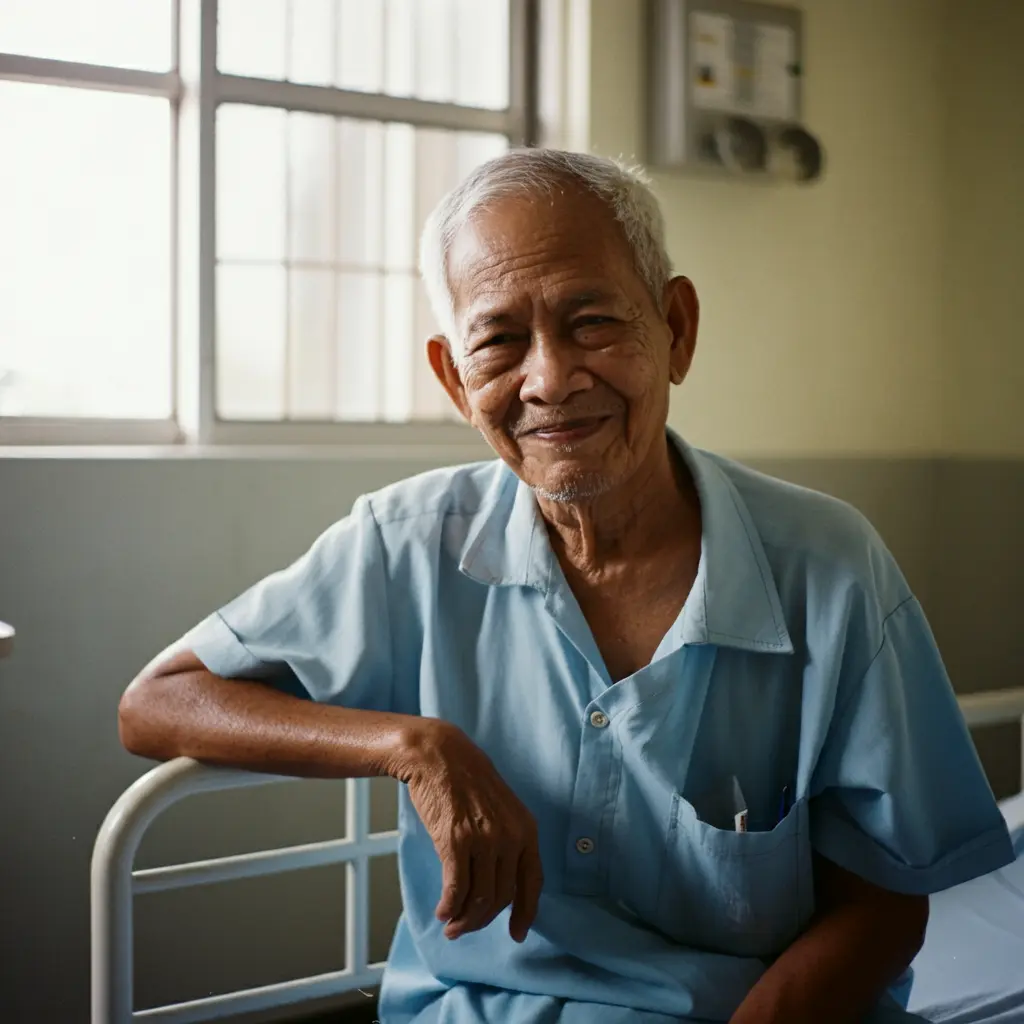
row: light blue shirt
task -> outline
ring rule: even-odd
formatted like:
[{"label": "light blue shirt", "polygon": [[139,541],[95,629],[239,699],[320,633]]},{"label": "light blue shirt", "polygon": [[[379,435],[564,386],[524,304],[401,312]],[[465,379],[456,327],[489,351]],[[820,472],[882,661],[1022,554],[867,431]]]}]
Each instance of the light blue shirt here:
[{"label": "light blue shirt", "polygon": [[[384,1024],[617,1024],[621,1022],[726,1021],[770,962],[797,937],[813,913],[812,850],[888,890],[917,894],[934,893],[1010,862],[1010,839],[970,741],[923,612],[891,556],[863,516],[837,500],[792,486],[688,446],[671,434],[695,477],[702,508],[703,536],[698,575],[683,608],[647,667],[614,684],[554,554],[532,493],[500,461],[428,473],[358,500],[350,515],[327,530],[295,565],[264,580],[199,625],[186,639],[201,660],[217,675],[264,679],[320,702],[443,718],[460,726],[485,752],[536,818],[546,883],[534,927],[522,945],[509,938],[507,910],[483,931],[448,941],[434,915],[441,888],[440,863],[403,787],[400,802],[400,867],[404,908],[390,952],[380,1003]],[[734,779],[748,810],[748,832],[733,830]],[[907,1019],[889,997],[871,1021]]]}]

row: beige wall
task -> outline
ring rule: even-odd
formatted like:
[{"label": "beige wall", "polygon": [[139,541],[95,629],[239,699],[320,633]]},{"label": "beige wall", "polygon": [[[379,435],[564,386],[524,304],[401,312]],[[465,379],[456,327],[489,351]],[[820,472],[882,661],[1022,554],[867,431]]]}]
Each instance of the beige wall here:
[{"label": "beige wall", "polygon": [[944,250],[944,328],[946,445],[952,454],[964,456],[1024,456],[1024,66],[1019,45],[1024,37],[1024,4],[1018,0],[948,0],[945,96],[948,117],[945,200],[948,212]]},{"label": "beige wall", "polygon": [[[942,284],[944,112],[941,93],[943,8],[937,0],[804,0],[806,60],[805,119],[827,146],[826,176],[812,187],[750,185],[661,174],[655,180],[667,214],[670,250],[679,269],[694,279],[704,304],[700,342],[692,376],[676,398],[672,419],[694,442],[738,455],[935,454],[942,449]],[[588,147],[606,155],[643,158],[643,81],[644,5],[642,0],[583,0],[590,9]]]}]

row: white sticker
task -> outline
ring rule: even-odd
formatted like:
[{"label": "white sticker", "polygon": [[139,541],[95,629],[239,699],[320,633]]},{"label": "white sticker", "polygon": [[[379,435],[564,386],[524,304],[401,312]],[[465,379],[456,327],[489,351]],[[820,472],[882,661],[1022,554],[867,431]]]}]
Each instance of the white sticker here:
[{"label": "white sticker", "polygon": [[691,36],[691,77],[693,104],[697,107],[707,109],[721,109],[731,107],[734,95],[734,26],[733,19],[727,16],[696,11],[691,16],[690,26]]},{"label": "white sticker", "polygon": [[784,26],[760,24],[755,29],[755,57],[753,103],[753,111],[760,116],[790,120],[796,119],[797,80],[794,71],[796,56],[796,45],[795,32],[790,28]]}]

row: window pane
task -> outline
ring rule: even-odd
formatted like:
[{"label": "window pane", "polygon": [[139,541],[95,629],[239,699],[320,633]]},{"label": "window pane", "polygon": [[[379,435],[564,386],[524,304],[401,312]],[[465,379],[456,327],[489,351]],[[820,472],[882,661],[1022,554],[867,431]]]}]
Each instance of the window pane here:
[{"label": "window pane", "polygon": [[384,387],[382,419],[402,423],[414,418],[413,401],[414,360],[420,356],[420,345],[414,334],[414,287],[417,280],[410,274],[387,274],[384,279],[384,311],[382,335],[378,342],[381,346],[384,370],[383,379]]},{"label": "window pane", "polygon": [[289,274],[288,395],[288,414],[293,419],[333,419],[335,406],[335,361],[336,351],[334,343],[335,275],[331,269],[292,269]]},{"label": "window pane", "polygon": [[228,74],[281,80],[285,77],[288,52],[287,13],[287,0],[218,0],[218,16],[217,61],[219,70]]},{"label": "window pane", "polygon": [[277,266],[228,266],[219,267],[217,278],[217,335],[216,358],[217,407],[219,415],[227,419],[279,419],[285,416],[286,316],[285,304],[286,270]]},{"label": "window pane", "polygon": [[[417,133],[415,153],[410,161],[415,169],[415,205],[417,210],[430,211],[462,176],[459,172],[458,159],[460,140],[459,134],[444,130],[423,129]],[[417,222],[415,229],[417,234],[422,225]],[[504,146],[505,138],[499,138],[499,143]]]},{"label": "window pane", "polygon": [[0,414],[69,417],[168,418],[172,412],[170,257],[170,117],[167,101],[156,98],[0,81],[0,120],[4,133],[0,175],[0,333]]},{"label": "window pane", "polygon": [[338,189],[335,159],[336,142],[335,119],[329,116],[291,112],[288,116],[288,195],[289,257],[300,260],[330,261],[335,258],[336,215],[334,210]]},{"label": "window pane", "polygon": [[339,88],[373,92],[382,89],[384,44],[384,0],[338,0],[338,56],[336,84]]},{"label": "window pane", "polygon": [[285,256],[286,196],[286,112],[276,109],[226,105],[217,110],[217,249],[220,259],[281,259]]},{"label": "window pane", "polygon": [[70,61],[161,71],[169,70],[172,65],[172,0],[3,0],[0,4],[0,51]]},{"label": "window pane", "polygon": [[340,14],[336,0],[219,0],[218,21],[218,67],[223,73],[328,86],[335,83],[335,65]]},{"label": "window pane", "polygon": [[501,110],[508,106],[509,50],[510,43],[509,0],[220,0],[218,51],[218,67],[226,73],[373,92]]},{"label": "window pane", "polygon": [[456,0],[456,58],[453,62],[455,73],[455,101],[460,104],[495,109],[507,108],[509,100],[509,59],[510,33],[508,0]]},{"label": "window pane", "polygon": [[341,273],[338,278],[338,297],[336,321],[337,369],[337,417],[341,419],[371,421],[378,418],[381,359],[380,344],[380,326],[382,311],[382,276],[377,273]]},{"label": "window pane", "polygon": [[415,208],[416,152],[417,131],[412,126],[401,124],[390,124],[385,127],[385,194],[387,200],[384,206],[384,262],[387,268],[410,271],[416,267],[417,221]]},{"label": "window pane", "polygon": [[[231,207],[219,217],[233,227],[219,238],[221,289],[231,287],[232,295],[217,295],[221,330],[230,332],[231,357],[219,356],[220,414],[228,419],[241,417],[399,421],[450,417],[448,403],[425,363],[424,340],[435,329],[416,272],[418,237],[429,211],[475,164],[506,149],[504,137],[278,111],[227,107],[219,115],[251,119],[245,131],[219,124],[220,147],[231,151],[230,161],[219,158],[219,201]],[[244,362],[253,336],[259,337],[245,384],[225,380]],[[281,162],[280,152],[287,152],[287,173],[274,172],[275,186],[266,187],[267,166]],[[243,275],[255,270],[270,275],[266,279]]]},{"label": "window pane", "polygon": [[334,77],[334,63],[336,29],[334,0],[292,0],[290,8],[288,77],[290,81],[318,85],[332,85]]},{"label": "window pane", "polygon": [[339,256],[342,263],[367,267],[378,267],[382,259],[384,138],[385,126],[374,122],[340,119],[338,123],[339,188],[338,193],[338,234]]},{"label": "window pane", "polygon": [[414,0],[385,0],[385,34],[384,39],[385,93],[396,96],[413,96],[415,91],[414,61],[415,57],[415,23]]},{"label": "window pane", "polygon": [[410,63],[416,74],[415,94],[418,98],[442,102],[452,102],[454,98],[455,49],[457,29],[453,16],[454,0],[431,0],[426,4],[417,5],[416,16],[416,42],[415,61]]},{"label": "window pane", "polygon": [[455,136],[456,142],[457,162],[452,182],[460,181],[481,164],[505,152],[509,146],[506,137],[480,133],[460,133]]}]

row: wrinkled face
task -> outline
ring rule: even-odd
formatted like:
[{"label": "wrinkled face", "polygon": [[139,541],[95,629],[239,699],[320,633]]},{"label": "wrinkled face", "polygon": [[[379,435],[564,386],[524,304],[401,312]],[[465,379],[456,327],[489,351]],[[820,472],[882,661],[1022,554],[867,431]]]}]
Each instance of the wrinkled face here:
[{"label": "wrinkled face", "polygon": [[427,348],[434,370],[465,417],[480,430],[499,456],[542,497],[564,501],[587,501],[630,479],[664,440],[670,380],[680,382],[688,369],[696,333],[697,305],[691,284],[682,277],[672,281],[659,305],[633,267],[632,253],[619,224],[597,198],[567,189],[556,195],[507,199],[476,213],[458,233],[449,252],[448,269],[462,351],[456,371],[444,338],[432,338]]}]

